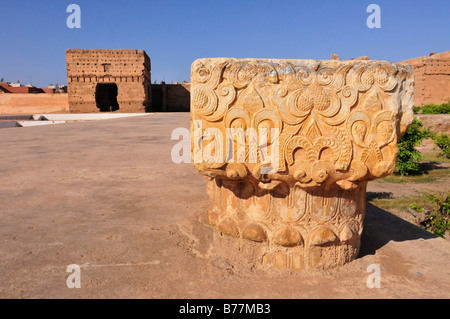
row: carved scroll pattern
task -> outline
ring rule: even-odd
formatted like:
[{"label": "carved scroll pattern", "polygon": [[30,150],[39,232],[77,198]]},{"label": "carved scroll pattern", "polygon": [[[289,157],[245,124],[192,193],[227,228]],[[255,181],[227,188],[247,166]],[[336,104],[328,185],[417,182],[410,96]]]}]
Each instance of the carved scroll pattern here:
[{"label": "carved scroll pattern", "polygon": [[[396,92],[398,81],[396,74],[405,72],[399,66],[385,62],[369,63],[326,63],[330,61],[294,60],[252,60],[217,59],[211,60],[205,59],[194,62],[191,73],[192,79],[192,91],[191,96],[192,118],[202,120],[204,127],[216,127],[226,134],[226,129],[232,127],[233,120],[240,119],[246,128],[258,129],[262,125],[268,128],[280,128],[279,142],[280,152],[278,173],[292,176],[304,187],[320,184],[330,180],[346,187],[350,187],[358,180],[384,176],[392,172],[393,167],[389,162],[395,162],[396,151],[397,129],[395,125],[396,107]],[[306,154],[306,158],[294,160],[294,154],[302,148]],[[250,173],[259,169],[247,161],[243,165]],[[228,165],[222,165],[221,169],[226,170]],[[357,160],[358,164],[351,166],[352,162]],[[213,172],[202,172],[210,176]],[[216,170],[213,175],[221,175]],[[268,178],[276,179],[277,175]]]}]

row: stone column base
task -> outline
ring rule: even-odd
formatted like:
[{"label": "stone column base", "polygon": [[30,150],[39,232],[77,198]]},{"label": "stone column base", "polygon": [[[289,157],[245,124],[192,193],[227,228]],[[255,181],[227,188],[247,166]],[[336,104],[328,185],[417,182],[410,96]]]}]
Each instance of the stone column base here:
[{"label": "stone column base", "polygon": [[351,190],[345,190],[335,184],[328,187],[316,187],[304,189],[295,185],[291,187],[283,183],[271,190],[261,189],[253,180],[237,181],[222,179],[215,179],[210,181],[207,187],[207,191],[211,199],[212,205],[208,213],[208,221],[221,232],[236,237],[261,243],[261,260],[263,264],[272,265],[279,268],[289,268],[297,270],[310,269],[323,269],[342,265],[356,258],[359,252],[365,207],[366,182]]}]

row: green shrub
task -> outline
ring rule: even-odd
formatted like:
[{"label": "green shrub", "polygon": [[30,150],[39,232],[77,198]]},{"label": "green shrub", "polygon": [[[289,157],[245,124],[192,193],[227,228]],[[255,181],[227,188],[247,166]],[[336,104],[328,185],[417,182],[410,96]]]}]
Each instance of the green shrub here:
[{"label": "green shrub", "polygon": [[417,106],[414,106],[413,109],[414,114],[419,114],[421,111],[421,107]]},{"label": "green shrub", "polygon": [[398,155],[396,172],[403,176],[407,176],[411,174],[416,174],[420,172],[420,168],[418,162],[421,162],[421,157],[420,152],[415,149],[415,146],[419,146],[424,139],[431,137],[431,131],[427,128],[423,128],[423,123],[419,120],[415,118],[410,126],[404,135],[400,140],[398,144],[399,153]]},{"label": "green shrub", "polygon": [[420,112],[422,114],[450,114],[450,104],[446,103],[445,103],[438,105],[432,104],[428,104],[416,109],[418,107],[414,107],[414,111],[416,114]]},{"label": "green shrub", "polygon": [[435,134],[433,137],[434,142],[441,150],[441,152],[439,154],[441,157],[449,159],[450,157],[450,136],[444,133],[442,133],[439,135]]},{"label": "green shrub", "polygon": [[448,193],[441,195],[427,195],[428,202],[424,207],[420,206],[414,203],[410,205],[410,208],[414,210],[420,214],[416,216],[416,221],[427,230],[439,236],[444,238],[446,231],[450,231],[450,192],[446,192]]}]

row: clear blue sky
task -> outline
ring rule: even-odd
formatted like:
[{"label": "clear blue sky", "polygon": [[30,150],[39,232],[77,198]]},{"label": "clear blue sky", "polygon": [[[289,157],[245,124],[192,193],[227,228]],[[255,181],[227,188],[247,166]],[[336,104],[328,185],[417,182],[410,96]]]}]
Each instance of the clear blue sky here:
[{"label": "clear blue sky", "polygon": [[[198,58],[207,57],[329,59],[332,52],[337,53],[342,60],[367,55],[371,58],[395,62],[428,54],[433,51],[440,52],[450,50],[450,0],[390,0],[386,1],[342,0],[275,1],[255,0],[193,0],[189,1],[121,0],[44,0],[9,1],[3,0],[0,5],[0,76],[7,81],[20,81],[25,84],[30,82],[37,86],[46,86],[50,83],[67,84],[65,50],[69,48],[128,48],[145,50],[152,61],[152,81],[189,81],[191,63]],[[367,16],[366,8],[371,2],[381,6],[381,29],[369,29],[366,24]],[[66,8],[71,2],[81,6],[81,29],[69,29],[66,25],[66,20],[70,13],[66,13]]]}]

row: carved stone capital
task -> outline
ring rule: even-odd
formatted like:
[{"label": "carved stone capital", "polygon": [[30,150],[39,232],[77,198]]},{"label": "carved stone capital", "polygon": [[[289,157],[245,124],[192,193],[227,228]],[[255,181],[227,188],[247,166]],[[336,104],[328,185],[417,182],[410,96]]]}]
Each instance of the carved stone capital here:
[{"label": "carved stone capital", "polygon": [[337,61],[214,58],[196,60],[191,67],[191,120],[192,160],[199,172],[210,179],[208,190],[212,205],[208,213],[209,222],[222,232],[261,243],[261,261],[266,264],[296,269],[327,268],[342,264],[355,258],[359,251],[365,205],[366,182],[394,173],[398,150],[397,142],[413,120],[413,71],[409,66],[381,61]]}]

